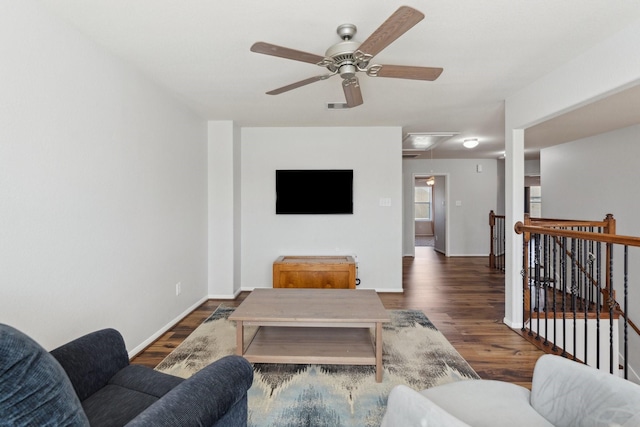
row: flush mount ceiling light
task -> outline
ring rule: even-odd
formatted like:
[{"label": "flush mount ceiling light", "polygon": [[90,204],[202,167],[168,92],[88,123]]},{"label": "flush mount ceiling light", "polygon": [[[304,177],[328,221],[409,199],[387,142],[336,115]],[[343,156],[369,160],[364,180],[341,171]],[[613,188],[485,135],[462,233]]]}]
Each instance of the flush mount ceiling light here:
[{"label": "flush mount ceiling light", "polygon": [[479,143],[478,139],[472,138],[474,139],[465,139],[463,143],[463,146],[466,148],[471,149],[476,147]]}]

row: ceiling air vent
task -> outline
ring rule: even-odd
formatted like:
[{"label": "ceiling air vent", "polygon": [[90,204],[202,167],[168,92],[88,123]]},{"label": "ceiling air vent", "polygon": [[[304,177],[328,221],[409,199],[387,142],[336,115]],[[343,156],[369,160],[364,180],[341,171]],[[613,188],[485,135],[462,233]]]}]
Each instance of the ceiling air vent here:
[{"label": "ceiling air vent", "polygon": [[402,158],[416,158],[420,156],[420,154],[412,153],[403,153],[402,156]]}]

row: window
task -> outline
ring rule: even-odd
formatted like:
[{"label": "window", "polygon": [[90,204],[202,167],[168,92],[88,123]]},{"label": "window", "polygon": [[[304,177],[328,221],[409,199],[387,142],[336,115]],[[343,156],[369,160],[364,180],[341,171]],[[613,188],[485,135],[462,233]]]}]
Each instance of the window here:
[{"label": "window", "polygon": [[431,207],[432,187],[428,186],[416,186],[414,189],[415,217],[416,220],[431,220]]}]

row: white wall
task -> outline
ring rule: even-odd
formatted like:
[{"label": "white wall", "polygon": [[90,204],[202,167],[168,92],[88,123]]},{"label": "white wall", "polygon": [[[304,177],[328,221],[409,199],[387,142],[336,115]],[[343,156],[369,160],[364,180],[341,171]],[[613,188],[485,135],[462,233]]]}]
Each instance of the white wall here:
[{"label": "white wall", "polygon": [[[640,23],[635,23],[584,52],[508,98],[505,102],[505,130],[506,172],[505,211],[507,229],[523,219],[524,129],[636,84],[640,81],[640,55],[637,55],[637,47],[640,42]],[[505,303],[505,323],[515,328],[522,326],[522,286],[520,272],[522,268],[522,237],[514,233],[506,240]],[[547,195],[543,192],[543,206],[548,207]]]},{"label": "white wall", "polygon": [[541,179],[544,197],[542,211],[544,217],[596,220],[602,219],[609,213],[613,214],[617,221],[617,234],[640,235],[640,223],[637,216],[640,211],[640,200],[637,196],[637,183],[639,178],[638,161],[640,157],[640,126],[633,126],[599,135],[541,150]]},{"label": "white wall", "polygon": [[433,200],[434,206],[433,210],[434,214],[434,233],[435,237],[434,246],[435,250],[446,255],[447,227],[447,203],[446,203],[448,191],[447,186],[447,176],[435,176],[435,184],[433,194]]},{"label": "white wall", "polygon": [[[489,159],[437,159],[431,160],[403,159],[404,210],[403,247],[405,255],[413,255],[414,251],[412,235],[413,207],[413,183],[414,175],[446,175],[446,184],[450,200],[443,201],[448,205],[448,224],[447,255],[452,256],[487,256],[490,250],[489,231],[489,212],[497,209],[499,181],[498,161]],[[477,173],[477,165],[481,165],[483,172]]]},{"label": "white wall", "polygon": [[209,121],[208,126],[208,242],[208,298],[233,298],[239,293],[240,283],[240,273],[238,267],[240,263],[239,251],[240,239],[240,222],[239,205],[236,201],[239,193],[239,145],[236,141],[240,133],[232,121]]},{"label": "white wall", "polygon": [[[166,95],[161,89],[57,19],[33,1],[0,2],[0,238],[0,321],[21,329],[49,349],[83,334],[105,326],[120,329],[130,350],[179,317],[206,295],[207,258],[206,122]],[[182,282],[182,295],[176,296],[176,282]]]},{"label": "white wall", "polygon": [[534,160],[525,160],[524,165],[524,171],[525,177],[530,176],[540,176],[540,162],[539,158]]},{"label": "white wall", "polygon": [[[402,228],[401,127],[349,128],[242,128],[242,209],[242,288],[272,287],[272,264],[280,255],[357,255],[360,288],[388,291],[400,291],[402,287]],[[275,215],[275,169],[354,169],[354,215]],[[380,206],[380,198],[391,198],[391,206]]]},{"label": "white wall", "polygon": [[498,181],[498,199],[496,207],[496,210],[494,210],[494,214],[499,215],[505,215],[505,206],[506,184],[506,180],[505,159],[498,159],[497,165]]},{"label": "white wall", "polygon": [[[639,175],[637,162],[640,157],[640,125],[626,128],[541,150],[541,163],[543,200],[542,209],[544,217],[595,220],[603,219],[608,213],[612,213],[616,219],[616,228],[619,235],[640,236],[640,223],[637,216],[640,211],[640,200],[637,189]],[[629,317],[636,325],[640,320],[640,248],[629,248]],[[618,246],[614,250],[614,284],[618,301],[622,303],[623,287],[623,271],[622,248]],[[630,329],[630,364],[636,372],[640,372],[640,337]]]}]

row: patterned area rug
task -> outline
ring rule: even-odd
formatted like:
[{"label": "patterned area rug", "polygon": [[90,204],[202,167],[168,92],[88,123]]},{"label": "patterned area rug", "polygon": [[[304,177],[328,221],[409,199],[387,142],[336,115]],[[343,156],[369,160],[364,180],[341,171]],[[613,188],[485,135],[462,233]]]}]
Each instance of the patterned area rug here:
[{"label": "patterned area rug", "polygon": [[[420,310],[390,310],[391,322],[383,325],[383,382],[375,383],[375,366],[325,365],[254,364],[254,381],[248,395],[249,407],[249,427],[318,427],[379,426],[386,407],[387,395],[396,384],[405,384],[417,390],[455,381],[480,378],[475,372]],[[155,368],[160,371],[186,378],[213,361],[235,352],[235,323],[226,319],[234,308],[221,306],[178,347]],[[245,334],[251,333],[250,328],[245,328]]]}]

